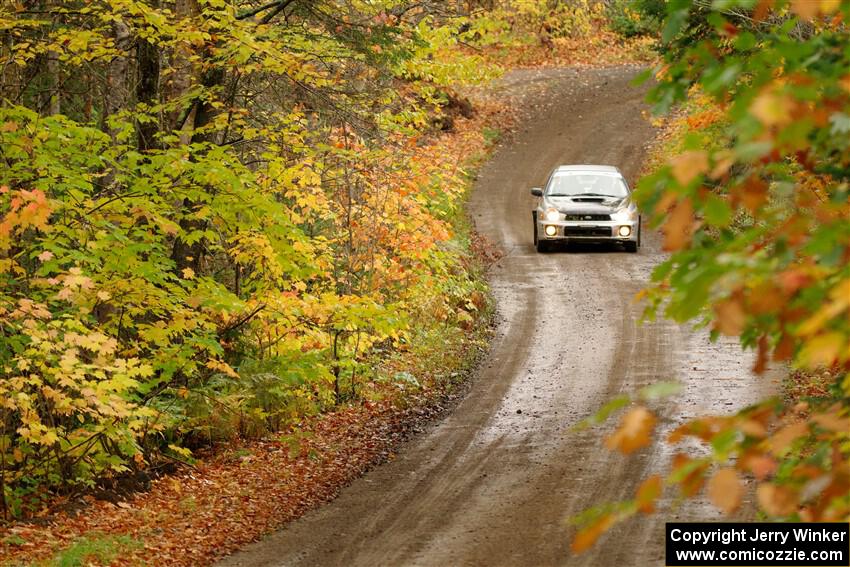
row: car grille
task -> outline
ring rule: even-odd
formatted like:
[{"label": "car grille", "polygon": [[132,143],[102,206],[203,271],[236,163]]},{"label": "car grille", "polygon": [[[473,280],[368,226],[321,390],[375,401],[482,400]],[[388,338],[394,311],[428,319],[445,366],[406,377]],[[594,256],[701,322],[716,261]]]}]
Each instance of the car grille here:
[{"label": "car grille", "polygon": [[575,214],[571,213],[569,214],[565,214],[565,220],[570,221],[611,221],[611,216],[607,214]]},{"label": "car grille", "polygon": [[612,235],[612,229],[608,227],[571,226],[566,226],[564,231],[565,236],[583,236],[590,237],[588,236],[611,237]]}]

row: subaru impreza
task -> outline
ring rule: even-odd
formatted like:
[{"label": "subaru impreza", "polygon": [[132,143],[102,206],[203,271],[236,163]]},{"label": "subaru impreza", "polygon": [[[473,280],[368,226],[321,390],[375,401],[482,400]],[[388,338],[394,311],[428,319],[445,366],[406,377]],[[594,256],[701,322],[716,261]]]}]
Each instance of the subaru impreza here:
[{"label": "subaru impreza", "polygon": [[631,190],[619,169],[613,166],[593,165],[562,165],[552,171],[545,188],[531,188],[531,194],[536,197],[536,205],[533,211],[533,241],[538,252],[548,251],[555,243],[584,242],[607,242],[621,244],[628,252],[637,252],[641,242],[641,216],[631,197]]}]

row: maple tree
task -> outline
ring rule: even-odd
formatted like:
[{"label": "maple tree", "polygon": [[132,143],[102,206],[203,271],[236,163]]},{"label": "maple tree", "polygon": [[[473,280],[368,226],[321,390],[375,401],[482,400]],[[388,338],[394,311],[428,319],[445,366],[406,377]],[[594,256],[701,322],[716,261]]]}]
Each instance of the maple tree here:
[{"label": "maple tree", "polygon": [[[723,511],[731,514],[742,505],[746,479],[753,479],[760,513],[769,518],[804,521],[846,521],[850,515],[850,217],[848,130],[850,86],[847,20],[850,16],[850,2],[723,1],[710,6],[679,0],[669,2],[661,31],[663,64],[653,70],[658,82],[649,95],[658,113],[686,100],[687,119],[673,154],[640,181],[636,198],[664,235],[664,248],[673,254],[653,271],[653,286],[642,293],[650,318],[660,313],[677,321],[711,326],[712,334],[739,337],[742,346],[756,350],[754,372],[763,373],[769,364],[791,364],[797,381],[827,381],[803,398],[768,399],[729,416],[704,416],[681,424],[665,441],[678,447],[668,475],[647,480],[631,501],[603,507],[586,514],[572,549],[583,551],[616,522],[638,513],[652,513],[665,485],[677,488],[682,497],[691,498],[705,488],[710,499]],[[629,413],[607,444],[626,453],[650,444],[653,426],[650,411],[643,402]],[[696,440],[704,450],[694,453],[679,445],[686,440]]]}]

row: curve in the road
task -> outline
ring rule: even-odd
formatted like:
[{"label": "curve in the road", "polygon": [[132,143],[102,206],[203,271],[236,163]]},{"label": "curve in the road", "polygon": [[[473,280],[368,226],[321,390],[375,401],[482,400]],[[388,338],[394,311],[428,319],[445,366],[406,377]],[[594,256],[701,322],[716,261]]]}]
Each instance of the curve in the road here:
[{"label": "curve in the road", "polygon": [[[570,428],[613,396],[659,380],[682,379],[687,387],[683,399],[664,416],[663,429],[696,412],[750,402],[757,391],[735,344],[709,344],[703,334],[686,332],[664,321],[639,326],[641,307],[631,301],[662,256],[657,236],[646,233],[638,255],[600,246],[537,255],[531,244],[531,198],[527,189],[543,184],[551,167],[566,163],[616,164],[633,182],[654,130],[644,117],[643,89],[631,86],[636,67],[514,72],[500,83],[503,96],[519,97],[532,111],[522,127],[482,170],[469,206],[477,229],[503,247],[505,256],[489,275],[501,319],[488,357],[477,372],[468,395],[450,416],[404,447],[393,462],[382,465],[345,489],[336,500],[222,562],[223,566],[567,565],[636,566],[663,564],[663,519],[656,517],[627,522],[610,533],[590,553],[570,556],[568,517],[596,503],[631,497],[640,481],[663,463],[667,450],[660,444],[628,459],[602,449],[599,430],[572,434]],[[711,512],[703,506],[692,510],[694,516],[704,518]]]}]

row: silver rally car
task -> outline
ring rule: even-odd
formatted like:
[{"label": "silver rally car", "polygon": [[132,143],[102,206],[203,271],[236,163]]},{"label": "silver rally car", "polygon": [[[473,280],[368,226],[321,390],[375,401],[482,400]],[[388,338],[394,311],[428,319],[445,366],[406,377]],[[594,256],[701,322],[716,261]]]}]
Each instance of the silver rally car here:
[{"label": "silver rally car", "polygon": [[545,188],[533,188],[530,193],[539,199],[533,212],[534,243],[538,252],[545,252],[556,242],[613,242],[622,243],[628,252],[637,252],[641,241],[641,217],[631,198],[631,191],[621,172],[616,167],[599,165],[563,165],[556,168],[551,174]]}]

